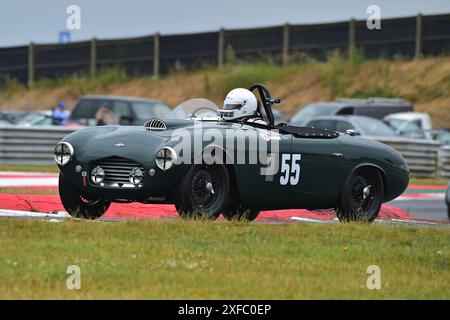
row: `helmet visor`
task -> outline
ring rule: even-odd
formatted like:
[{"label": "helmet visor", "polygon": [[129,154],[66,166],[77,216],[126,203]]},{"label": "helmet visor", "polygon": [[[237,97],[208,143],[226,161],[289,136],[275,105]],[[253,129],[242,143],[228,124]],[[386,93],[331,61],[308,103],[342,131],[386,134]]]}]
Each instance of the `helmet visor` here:
[{"label": "helmet visor", "polygon": [[240,109],[242,106],[242,104],[224,104],[224,110],[233,110]]}]

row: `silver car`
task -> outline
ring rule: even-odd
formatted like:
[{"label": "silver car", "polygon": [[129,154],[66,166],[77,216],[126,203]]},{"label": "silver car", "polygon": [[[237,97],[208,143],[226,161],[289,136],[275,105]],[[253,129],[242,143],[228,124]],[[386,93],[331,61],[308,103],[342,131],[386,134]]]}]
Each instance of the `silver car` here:
[{"label": "silver car", "polygon": [[347,116],[320,116],[309,119],[305,124],[305,126],[331,130],[345,133],[350,131],[352,135],[359,135],[369,137],[398,137],[394,130],[383,122],[379,120],[370,117],[349,115]]}]

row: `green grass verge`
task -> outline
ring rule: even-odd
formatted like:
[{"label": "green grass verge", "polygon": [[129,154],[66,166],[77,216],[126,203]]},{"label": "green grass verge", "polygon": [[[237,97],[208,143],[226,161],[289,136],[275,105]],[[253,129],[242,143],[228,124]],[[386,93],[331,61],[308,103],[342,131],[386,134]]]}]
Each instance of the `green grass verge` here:
[{"label": "green grass verge", "polygon": [[11,187],[4,187],[0,188],[0,193],[13,194],[21,194],[32,195],[30,194],[37,195],[57,195],[59,194],[58,189],[50,188],[37,189],[33,188],[29,188]]},{"label": "green grass verge", "polygon": [[[109,223],[69,221],[58,223],[19,220],[0,220],[0,298],[89,298],[142,298],[187,299],[201,298],[248,299],[345,299],[349,298],[388,299],[450,299],[449,278],[450,228],[419,228],[376,225],[340,224],[325,225],[315,224],[285,224],[279,225],[250,223],[163,221],[158,220]],[[78,265],[81,269],[81,290],[66,289],[67,269],[68,265]],[[367,290],[368,265],[378,265],[381,269],[381,290]]]},{"label": "green grass verge", "polygon": [[450,182],[449,181],[448,179],[440,178],[411,178],[409,184],[424,185],[446,185]]}]

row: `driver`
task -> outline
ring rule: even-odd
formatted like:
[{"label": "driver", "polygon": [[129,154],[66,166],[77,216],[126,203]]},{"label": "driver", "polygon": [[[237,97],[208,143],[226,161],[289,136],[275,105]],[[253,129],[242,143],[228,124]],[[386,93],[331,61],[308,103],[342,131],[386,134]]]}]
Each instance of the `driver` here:
[{"label": "driver", "polygon": [[223,119],[228,120],[244,119],[249,122],[253,122],[261,124],[266,124],[266,122],[259,117],[257,115],[258,104],[257,99],[254,94],[250,91],[246,89],[242,88],[238,88],[230,91],[227,95],[224,101],[223,109],[218,111]]}]

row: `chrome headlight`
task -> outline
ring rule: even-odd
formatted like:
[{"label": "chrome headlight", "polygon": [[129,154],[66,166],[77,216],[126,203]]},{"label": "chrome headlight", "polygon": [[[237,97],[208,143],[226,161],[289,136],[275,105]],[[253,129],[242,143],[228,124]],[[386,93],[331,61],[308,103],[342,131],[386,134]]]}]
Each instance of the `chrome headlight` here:
[{"label": "chrome headlight", "polygon": [[174,149],[173,149],[169,147],[162,147],[156,154],[156,158],[155,160],[157,165],[160,169],[165,171],[166,170],[170,169],[176,161],[177,159],[177,155]]},{"label": "chrome headlight", "polygon": [[60,165],[64,165],[68,163],[72,158],[74,151],[73,147],[70,143],[66,142],[61,142],[56,145],[54,149],[54,159],[56,163]]},{"label": "chrome headlight", "polygon": [[95,183],[97,184],[102,182],[104,180],[105,174],[104,169],[99,166],[96,166],[91,172],[91,180]]}]

